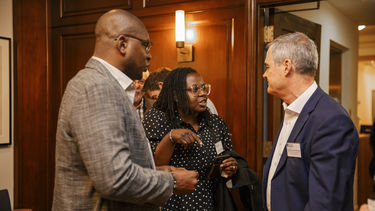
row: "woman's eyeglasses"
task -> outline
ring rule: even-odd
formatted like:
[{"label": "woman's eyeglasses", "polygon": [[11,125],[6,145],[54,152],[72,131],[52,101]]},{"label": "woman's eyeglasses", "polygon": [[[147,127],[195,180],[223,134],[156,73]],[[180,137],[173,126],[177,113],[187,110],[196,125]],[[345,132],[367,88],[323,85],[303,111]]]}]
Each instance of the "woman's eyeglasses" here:
[{"label": "woman's eyeglasses", "polygon": [[196,85],[192,85],[190,88],[186,88],[186,90],[191,92],[195,95],[198,95],[200,91],[202,91],[206,93],[206,95],[209,95],[211,91],[211,85],[209,84],[204,84],[200,86],[200,87]]}]

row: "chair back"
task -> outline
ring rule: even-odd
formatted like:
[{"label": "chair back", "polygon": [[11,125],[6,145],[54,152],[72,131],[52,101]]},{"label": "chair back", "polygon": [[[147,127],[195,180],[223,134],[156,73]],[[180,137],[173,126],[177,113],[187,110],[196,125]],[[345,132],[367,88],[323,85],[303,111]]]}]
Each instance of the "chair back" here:
[{"label": "chair back", "polygon": [[2,189],[4,190],[0,190],[0,210],[3,211],[11,211],[11,205],[9,195],[9,193],[7,189]]}]

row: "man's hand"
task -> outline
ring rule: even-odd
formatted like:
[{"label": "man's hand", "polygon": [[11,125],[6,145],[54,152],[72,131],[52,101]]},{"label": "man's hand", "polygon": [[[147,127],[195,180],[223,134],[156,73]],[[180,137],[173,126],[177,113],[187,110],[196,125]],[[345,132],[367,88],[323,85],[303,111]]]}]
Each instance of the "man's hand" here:
[{"label": "man's hand", "polygon": [[185,168],[175,168],[172,172],[175,178],[176,182],[176,187],[174,191],[175,194],[187,194],[193,192],[198,181],[197,182],[198,173],[195,171],[186,170]]},{"label": "man's hand", "polygon": [[176,168],[177,167],[166,165],[162,165],[160,166],[156,166],[156,169],[160,171],[164,171],[171,172],[175,170]]},{"label": "man's hand", "polygon": [[359,210],[360,211],[369,211],[368,205],[366,204],[362,204]]}]

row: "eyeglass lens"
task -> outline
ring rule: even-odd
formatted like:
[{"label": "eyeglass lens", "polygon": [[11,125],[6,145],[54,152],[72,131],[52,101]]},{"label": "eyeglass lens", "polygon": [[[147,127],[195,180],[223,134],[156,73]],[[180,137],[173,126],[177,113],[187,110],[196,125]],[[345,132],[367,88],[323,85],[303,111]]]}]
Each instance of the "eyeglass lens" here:
[{"label": "eyeglass lens", "polygon": [[196,86],[192,86],[190,90],[195,94],[197,94],[200,92],[198,91],[203,91],[207,93],[207,95],[209,95],[211,90],[211,85],[209,84],[204,84],[200,87]]}]

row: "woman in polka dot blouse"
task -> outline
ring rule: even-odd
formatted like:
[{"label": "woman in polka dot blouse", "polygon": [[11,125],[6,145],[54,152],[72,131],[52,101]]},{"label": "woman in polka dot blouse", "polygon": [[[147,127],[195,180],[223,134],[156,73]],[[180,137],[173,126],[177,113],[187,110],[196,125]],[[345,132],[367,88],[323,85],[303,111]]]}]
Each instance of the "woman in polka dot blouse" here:
[{"label": "woman in polka dot blouse", "polygon": [[[187,195],[173,195],[163,207],[163,210],[214,210],[213,181],[206,179],[214,158],[225,151],[232,150],[233,147],[224,121],[217,115],[211,114],[207,108],[207,97],[210,92],[211,88],[209,84],[205,84],[201,76],[193,68],[177,68],[171,72],[165,80],[161,91],[159,97],[154,106],[146,115],[143,122],[146,134],[150,142],[155,158],[155,164],[158,166],[168,165],[176,167],[181,167],[191,170],[196,170],[199,174],[198,183],[194,192]],[[230,178],[237,172],[237,161],[231,157],[221,163],[222,175]]]}]

